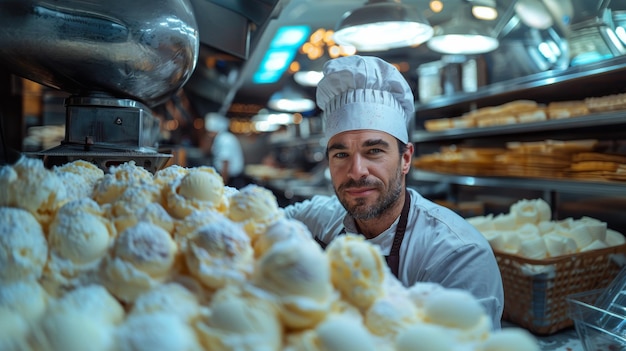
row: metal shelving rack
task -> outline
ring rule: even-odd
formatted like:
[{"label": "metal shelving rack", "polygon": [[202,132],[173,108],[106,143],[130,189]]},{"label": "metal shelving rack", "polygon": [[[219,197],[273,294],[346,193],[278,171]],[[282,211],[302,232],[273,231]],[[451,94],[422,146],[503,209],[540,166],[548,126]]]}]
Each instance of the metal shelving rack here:
[{"label": "metal shelving rack", "polygon": [[[416,106],[416,127],[412,135],[412,140],[416,147],[416,156],[425,145],[448,145],[470,141],[503,143],[509,141],[519,141],[593,139],[608,141],[626,140],[626,111],[615,111],[589,114],[584,116],[563,119],[478,128],[453,129],[435,132],[428,132],[418,123],[427,119],[458,116],[473,109],[486,106],[493,106],[519,99],[531,99],[541,103],[582,99],[593,96],[603,96],[624,92],[625,87],[623,83],[626,78],[626,57],[622,56],[601,62],[573,67],[559,71],[549,71],[510,81],[493,84],[482,88],[473,93],[464,93],[437,98],[426,104]],[[446,183],[456,190],[460,186],[511,188],[543,191],[545,199],[556,202],[558,192],[615,196],[626,196],[626,184],[618,181],[593,181],[513,177],[497,177],[448,174],[412,169],[410,181],[419,181]]]},{"label": "metal shelving rack", "polygon": [[576,180],[558,180],[538,178],[503,177],[474,176],[443,174],[443,173],[415,170],[412,174],[413,179],[422,181],[437,182],[444,182],[459,185],[528,189],[549,192],[555,191],[560,192],[587,194],[592,193],[597,195],[616,196],[626,196],[626,183],[615,181],[607,181],[599,182]]},{"label": "metal shelving rack", "polygon": [[462,93],[438,97],[424,104],[416,103],[416,127],[420,129],[420,123],[427,119],[456,116],[476,108],[498,105],[518,99],[531,99],[541,103],[556,101],[573,100],[624,92],[623,78],[626,77],[626,55],[593,63],[571,67],[559,70],[550,70],[506,81],[493,83],[479,88],[476,92]]},{"label": "metal shelving rack", "polygon": [[[563,139],[563,136],[570,136],[565,139],[571,139],[582,135],[586,138],[593,137],[605,137],[616,132],[626,133],[626,111],[614,111],[616,112],[598,113],[584,116],[553,120],[487,127],[454,129],[434,132],[429,132],[422,130],[415,131],[412,135],[413,143],[436,142],[453,142],[467,139],[500,137],[523,137],[523,139],[545,139],[546,137]],[[611,130],[607,134],[607,127]]]}]

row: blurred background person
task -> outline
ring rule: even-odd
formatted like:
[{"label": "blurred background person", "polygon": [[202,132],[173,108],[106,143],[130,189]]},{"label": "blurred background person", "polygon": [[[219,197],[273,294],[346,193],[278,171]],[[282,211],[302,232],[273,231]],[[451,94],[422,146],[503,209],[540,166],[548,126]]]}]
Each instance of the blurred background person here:
[{"label": "blurred background person", "polygon": [[240,142],[236,136],[229,131],[229,119],[221,114],[215,113],[208,113],[205,117],[205,127],[208,133],[201,142],[200,147],[208,158],[210,165],[214,167],[220,174],[224,180],[224,184],[238,189],[250,183],[250,181],[244,174],[244,153]]}]

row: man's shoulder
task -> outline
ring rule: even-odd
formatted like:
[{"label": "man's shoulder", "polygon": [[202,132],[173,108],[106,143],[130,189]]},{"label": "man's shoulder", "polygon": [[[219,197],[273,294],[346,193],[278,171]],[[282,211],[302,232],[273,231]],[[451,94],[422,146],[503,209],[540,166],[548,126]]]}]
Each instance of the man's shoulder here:
[{"label": "man's shoulder", "polygon": [[291,204],[285,207],[286,214],[294,214],[300,212],[305,212],[314,210],[321,213],[327,212],[330,213],[337,212],[337,206],[343,208],[338,200],[336,196],[324,195],[317,195],[305,200]]},{"label": "man's shoulder", "polygon": [[422,197],[414,189],[412,194],[417,194],[416,198],[412,199],[412,203],[417,206],[414,210],[415,220],[419,222],[418,226],[425,225],[437,227],[433,233],[439,233],[445,231],[458,238],[465,243],[478,241],[483,244],[484,239],[478,230],[459,214],[449,208]]},{"label": "man's shoulder", "polygon": [[298,220],[304,223],[316,237],[320,237],[334,231],[341,223],[346,213],[343,207],[336,197],[332,196],[317,195],[309,199],[285,207],[284,212],[286,217]]},{"label": "man's shoulder", "polygon": [[416,206],[415,210],[423,214],[427,214],[436,218],[445,219],[446,221],[453,220],[464,220],[460,215],[447,207],[433,201],[424,197],[416,190],[411,188],[407,188],[411,195],[411,199],[412,205]]}]

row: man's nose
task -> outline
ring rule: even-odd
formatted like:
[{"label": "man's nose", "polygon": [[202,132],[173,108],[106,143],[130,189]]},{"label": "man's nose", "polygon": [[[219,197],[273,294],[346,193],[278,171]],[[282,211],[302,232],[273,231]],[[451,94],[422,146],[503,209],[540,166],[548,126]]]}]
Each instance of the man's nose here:
[{"label": "man's nose", "polygon": [[357,154],[351,158],[350,163],[349,171],[348,172],[348,176],[353,179],[359,179],[367,177],[368,173],[367,162],[364,158]]}]

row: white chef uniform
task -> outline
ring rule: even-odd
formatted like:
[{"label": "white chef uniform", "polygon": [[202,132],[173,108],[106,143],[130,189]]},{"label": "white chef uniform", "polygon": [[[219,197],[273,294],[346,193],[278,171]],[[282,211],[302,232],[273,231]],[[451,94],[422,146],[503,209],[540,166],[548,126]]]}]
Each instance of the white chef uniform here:
[{"label": "white chef uniform", "polygon": [[[460,288],[471,292],[483,305],[488,315],[492,316],[494,329],[499,329],[504,299],[500,273],[492,251],[488,243],[476,229],[456,213],[424,198],[415,189],[407,188],[411,197],[410,210],[404,237],[400,249],[400,256],[398,278],[407,287],[417,282],[436,282],[447,288]],[[315,196],[308,200],[286,207],[285,212],[287,216],[302,221],[319,240],[328,243],[345,228],[347,233],[358,233],[353,218],[348,215],[336,196]],[[398,220],[393,225],[378,236],[366,241],[379,246],[383,255],[389,255]]]},{"label": "white chef uniform", "polygon": [[[405,230],[398,233],[404,235],[398,249],[397,276],[406,287],[420,281],[440,283],[444,288],[460,288],[471,292],[484,306],[487,314],[492,317],[494,329],[499,329],[503,308],[503,288],[499,269],[493,252],[486,239],[474,227],[453,211],[425,199],[415,189],[406,188],[410,199]],[[404,143],[409,143],[408,128],[414,113],[414,99],[412,91],[405,79],[394,66],[377,57],[353,55],[328,61],[324,66],[324,76],[317,86],[317,104],[323,112],[324,132],[328,140],[338,133],[353,130],[376,130],[388,133]],[[284,210],[287,216],[302,221],[322,244],[327,244],[335,237],[343,232],[358,234],[354,220],[346,211],[336,196],[315,196],[309,200],[289,206]],[[390,256],[399,221],[404,216],[400,216],[386,231],[367,241],[379,246],[385,256]]]}]

